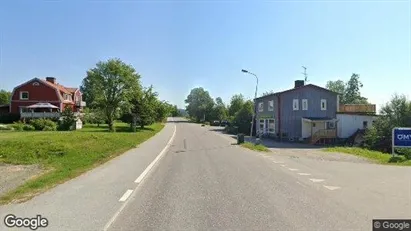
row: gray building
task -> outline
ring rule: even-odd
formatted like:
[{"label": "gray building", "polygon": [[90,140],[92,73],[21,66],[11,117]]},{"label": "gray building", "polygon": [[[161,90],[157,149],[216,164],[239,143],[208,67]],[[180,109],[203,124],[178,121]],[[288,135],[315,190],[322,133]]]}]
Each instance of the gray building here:
[{"label": "gray building", "polygon": [[271,137],[279,137],[288,139],[293,141],[310,139],[311,143],[315,143],[324,138],[336,138],[336,113],[339,107],[338,100],[338,94],[329,90],[312,84],[304,85],[304,81],[297,80],[293,89],[288,90],[271,94],[256,99],[257,111],[256,121],[257,127],[257,132]]}]

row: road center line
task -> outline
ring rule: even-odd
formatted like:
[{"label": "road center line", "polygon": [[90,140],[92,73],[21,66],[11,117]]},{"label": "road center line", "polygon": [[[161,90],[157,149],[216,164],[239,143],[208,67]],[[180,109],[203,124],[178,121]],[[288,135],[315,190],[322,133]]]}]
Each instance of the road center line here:
[{"label": "road center line", "polygon": [[[125,208],[129,201],[129,200],[122,204],[122,205],[119,209],[107,223],[104,227],[103,230],[103,231],[107,231],[114,222],[116,219],[124,209]],[[172,135],[167,144],[157,157],[150,165],[153,164],[154,166],[153,162],[159,159],[158,157],[163,155],[170,146],[172,142],[174,139],[176,132],[176,125],[174,125],[174,131]],[[133,191],[130,196],[131,196],[136,193],[137,189],[140,185],[141,184],[138,184]],[[141,179],[142,181],[144,177],[141,177]],[[147,171],[145,174],[146,174],[149,172]],[[146,171],[148,167],[147,167],[145,171]],[[152,167],[151,165],[150,170]],[[143,171],[142,175],[144,173]]]},{"label": "road center line", "polygon": [[273,163],[280,164],[284,164],[284,162],[278,161],[273,161]]},{"label": "road center line", "polygon": [[286,165],[282,164],[281,167],[286,167]]},{"label": "road center line", "polygon": [[123,202],[127,200],[131,194],[132,194],[133,190],[129,190],[131,189],[127,190],[119,200],[121,202]]},{"label": "road center line", "polygon": [[312,174],[308,173],[298,173],[298,174],[304,176],[308,176]]},{"label": "road center line", "polygon": [[337,186],[329,186],[323,185],[324,187],[330,190],[334,190],[339,189],[341,188]]},{"label": "road center line", "polygon": [[300,169],[289,168],[290,171],[298,171]]},{"label": "road center line", "polygon": [[323,179],[316,179],[312,178],[314,179],[308,179],[311,181],[315,183],[319,182],[323,182],[325,180]]}]

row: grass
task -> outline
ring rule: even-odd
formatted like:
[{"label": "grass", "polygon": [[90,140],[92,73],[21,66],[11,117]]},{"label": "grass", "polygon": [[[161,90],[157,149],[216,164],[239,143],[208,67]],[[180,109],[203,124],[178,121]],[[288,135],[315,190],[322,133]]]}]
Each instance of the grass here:
[{"label": "grass", "polygon": [[394,157],[390,154],[380,152],[357,147],[331,147],[329,148],[323,149],[328,152],[336,152],[345,153],[357,156],[363,157],[367,159],[371,160],[376,163],[383,164],[400,165],[407,166],[411,166],[411,160],[406,159],[403,155],[397,155]]},{"label": "grass", "polygon": [[250,149],[255,151],[264,152],[269,152],[270,150],[268,148],[261,144],[255,145],[254,143],[248,142],[246,142],[241,144],[242,147]]},{"label": "grass", "polygon": [[124,123],[116,123],[117,132],[108,132],[108,125],[102,125],[98,128],[97,125],[85,125],[83,129],[75,131],[65,132],[54,131],[48,132],[24,132],[4,131],[0,132],[0,162],[12,164],[37,164],[47,171],[43,174],[28,181],[24,184],[8,193],[0,197],[0,204],[25,201],[44,191],[79,175],[123,153],[127,150],[134,148],[154,135],[164,127],[164,124],[156,123],[144,129],[138,129],[136,133],[129,132],[129,125]]}]

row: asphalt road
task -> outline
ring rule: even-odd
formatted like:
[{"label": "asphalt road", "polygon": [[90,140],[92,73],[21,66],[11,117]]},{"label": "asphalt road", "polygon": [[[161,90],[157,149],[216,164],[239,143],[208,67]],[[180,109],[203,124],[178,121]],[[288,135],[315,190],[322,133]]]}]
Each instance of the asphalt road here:
[{"label": "asphalt road", "polygon": [[[48,219],[50,224],[47,228],[37,230],[122,230],[126,231],[145,230],[319,230],[371,230],[373,218],[411,218],[411,168],[384,166],[363,163],[331,162],[277,155],[275,153],[263,154],[245,149],[233,144],[235,140],[208,127],[202,127],[198,124],[187,123],[181,119],[174,119],[175,122],[169,122],[163,131],[137,148],[79,177],[57,187],[23,204],[0,206],[0,216],[11,213],[21,217],[28,217],[40,214]],[[2,224],[0,230],[9,230]]]},{"label": "asphalt road", "polygon": [[177,132],[172,146],[160,163],[145,179],[111,226],[109,230],[292,230],[370,230],[372,226],[368,214],[349,206],[334,195],[339,190],[331,190],[303,178],[304,176],[290,174],[280,165],[273,163],[269,158],[265,158],[254,152],[244,149],[232,144],[233,140],[208,129],[197,124],[177,123]]}]

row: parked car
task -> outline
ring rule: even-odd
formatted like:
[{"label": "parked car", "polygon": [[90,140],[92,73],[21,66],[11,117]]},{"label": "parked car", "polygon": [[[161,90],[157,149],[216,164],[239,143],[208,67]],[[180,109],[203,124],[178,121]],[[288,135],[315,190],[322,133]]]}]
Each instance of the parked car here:
[{"label": "parked car", "polygon": [[229,126],[230,125],[228,121],[224,120],[220,122],[220,126],[224,126],[222,127]]},{"label": "parked car", "polygon": [[216,120],[215,120],[213,121],[212,121],[211,125],[214,126],[220,126],[220,121]]}]

